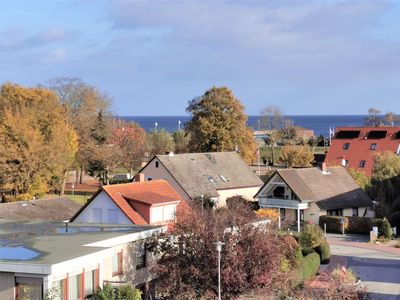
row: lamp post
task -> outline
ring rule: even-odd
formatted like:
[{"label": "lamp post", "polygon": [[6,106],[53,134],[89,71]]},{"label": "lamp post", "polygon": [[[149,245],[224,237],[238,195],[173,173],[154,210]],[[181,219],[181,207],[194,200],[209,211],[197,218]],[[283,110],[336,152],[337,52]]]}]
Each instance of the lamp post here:
[{"label": "lamp post", "polygon": [[225,243],[219,241],[215,243],[217,252],[218,252],[218,300],[221,300],[221,265],[220,267],[221,261],[221,255],[222,247]]}]

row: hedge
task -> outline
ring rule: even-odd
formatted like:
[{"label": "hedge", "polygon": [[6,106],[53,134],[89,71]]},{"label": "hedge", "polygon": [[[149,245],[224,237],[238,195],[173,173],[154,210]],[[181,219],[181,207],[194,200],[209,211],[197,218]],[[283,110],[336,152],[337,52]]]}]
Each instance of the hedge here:
[{"label": "hedge", "polygon": [[330,251],[330,247],[328,243],[327,242],[323,242],[325,243],[322,243],[316,247],[314,249],[317,254],[319,254],[321,264],[329,264],[330,262],[331,255]]},{"label": "hedge", "polygon": [[314,252],[315,253],[311,253],[306,256],[301,260],[299,269],[301,278],[303,280],[308,280],[314,277],[316,274],[320,266],[320,258],[318,254]]},{"label": "hedge", "polygon": [[325,223],[327,228],[327,232],[338,233],[342,233],[342,229],[341,218],[345,219],[344,220],[344,225],[345,233],[365,234],[369,234],[373,227],[378,227],[379,236],[382,236],[386,238],[391,238],[392,234],[389,222],[385,219],[376,218],[356,217],[325,216],[320,216],[319,221],[319,225],[323,228]]}]

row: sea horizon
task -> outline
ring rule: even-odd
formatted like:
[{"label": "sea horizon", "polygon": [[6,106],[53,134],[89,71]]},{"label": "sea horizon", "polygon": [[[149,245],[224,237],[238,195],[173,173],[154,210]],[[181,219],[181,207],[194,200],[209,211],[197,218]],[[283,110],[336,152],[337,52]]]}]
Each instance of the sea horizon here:
[{"label": "sea horizon", "polygon": [[[323,135],[328,137],[330,128],[334,128],[344,126],[362,126],[367,115],[283,115],[282,117],[293,121],[293,126],[300,126],[314,131],[315,136]],[[169,132],[173,132],[184,128],[185,123],[190,120],[191,116],[189,115],[180,115],[170,116],[166,115],[140,116],[114,116],[115,118],[119,118],[128,121],[136,122],[148,132],[157,129],[164,129]],[[263,115],[248,115],[247,125],[255,130],[262,129],[261,122]]]}]

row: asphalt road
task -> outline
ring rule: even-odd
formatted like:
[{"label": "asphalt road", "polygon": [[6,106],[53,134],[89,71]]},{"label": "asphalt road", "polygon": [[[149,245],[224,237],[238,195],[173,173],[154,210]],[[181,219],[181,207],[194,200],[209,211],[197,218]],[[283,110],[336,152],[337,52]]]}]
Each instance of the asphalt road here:
[{"label": "asphalt road", "polygon": [[400,256],[369,249],[355,247],[351,247],[343,245],[331,245],[331,251],[332,255],[340,256],[345,258],[348,267],[357,273],[362,281],[362,285],[366,288],[370,295],[371,299],[400,300]]}]

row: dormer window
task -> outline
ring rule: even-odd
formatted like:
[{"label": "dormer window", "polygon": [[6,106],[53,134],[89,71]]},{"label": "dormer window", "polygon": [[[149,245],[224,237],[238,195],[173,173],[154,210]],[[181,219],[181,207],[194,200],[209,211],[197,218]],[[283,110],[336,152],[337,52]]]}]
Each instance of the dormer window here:
[{"label": "dormer window", "polygon": [[344,143],[343,146],[343,150],[348,150],[350,146],[350,143]]},{"label": "dormer window", "polygon": [[370,147],[370,150],[376,150],[377,144],[376,143],[372,143]]},{"label": "dormer window", "polygon": [[361,160],[359,166],[361,168],[365,168],[366,162],[365,160]]}]

